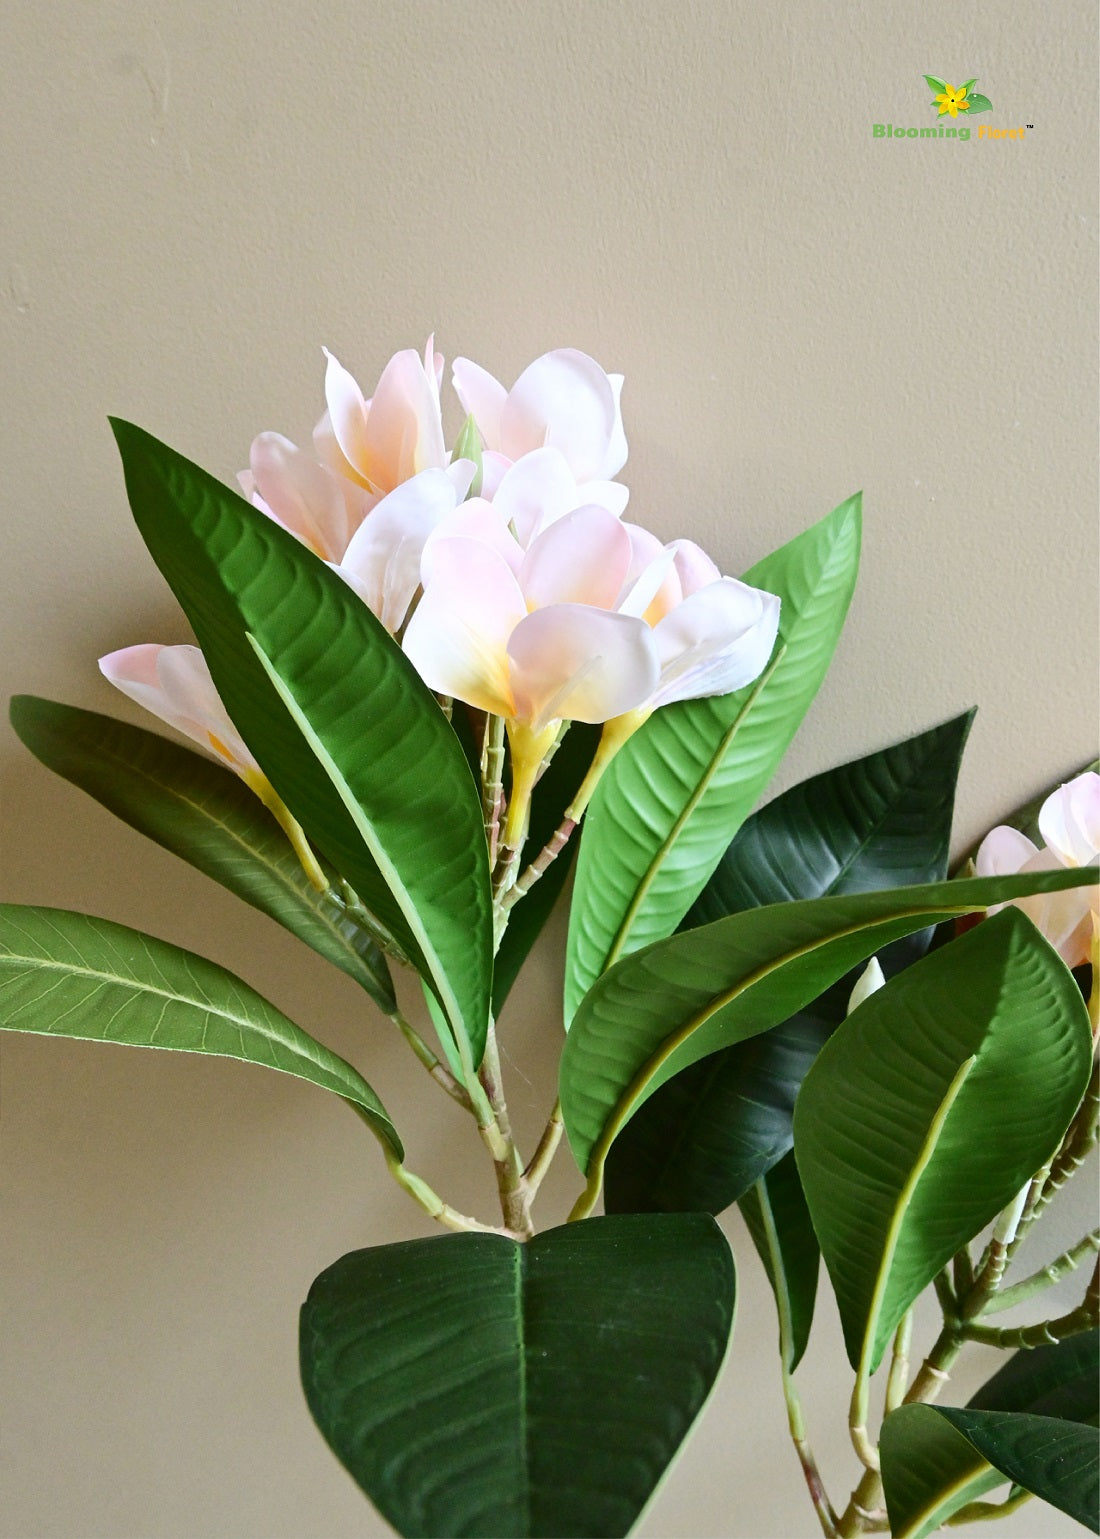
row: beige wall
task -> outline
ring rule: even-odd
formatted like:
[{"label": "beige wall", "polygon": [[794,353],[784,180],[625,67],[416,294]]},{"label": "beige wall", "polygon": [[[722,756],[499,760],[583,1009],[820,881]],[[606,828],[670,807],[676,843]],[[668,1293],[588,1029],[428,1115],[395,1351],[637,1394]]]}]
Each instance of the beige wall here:
[{"label": "beige wall", "polygon": [[[980,704],[960,793],[959,843],[1096,751],[1094,7],[1084,0],[894,5],[684,0],[674,3],[327,0],[327,4],[13,0],[3,7],[0,302],[7,398],[1,422],[5,685],[126,715],[95,669],[97,654],[137,641],[183,639],[182,625],[130,522],[105,413],[127,415],[229,478],[262,427],[304,436],[319,409],[323,343],[370,383],[394,348],[436,340],[509,378],[547,347],[575,344],[624,374],[633,515],[668,536],[690,533],[735,573],[863,485],[867,512],[864,573],[834,671],[786,763],[783,784]],[[16,1038],[3,1045],[7,1535],[254,1539],[385,1533],[313,1433],[295,1381],[295,1311],[316,1271],[353,1246],[425,1231],[338,1102],[241,1066]],[[345,984],[277,931],[37,767],[7,732],[2,752],[4,896],[108,914],[217,957],[366,1069],[406,1127],[416,1165],[477,1211],[490,1209],[488,1173],[460,1140],[459,1115],[423,1121],[418,1075]],[[785,1442],[769,1299],[737,1230],[744,1265],[739,1331],[725,1387],[641,1529],[649,1535],[808,1535],[813,1525]],[[559,967],[550,947],[504,1025],[519,1116],[529,1135],[551,1099]],[[1022,143],[900,143],[872,138],[872,122],[927,122],[925,72],[978,77],[999,125],[1035,124]],[[826,1424],[829,1383],[845,1383],[836,1329],[830,1317],[806,1373],[810,1408],[837,1493],[853,1473],[840,1426]],[[1006,1533],[1070,1533],[1069,1520],[1024,1511]],[[563,1165],[555,1195],[563,1203],[576,1184]]]}]

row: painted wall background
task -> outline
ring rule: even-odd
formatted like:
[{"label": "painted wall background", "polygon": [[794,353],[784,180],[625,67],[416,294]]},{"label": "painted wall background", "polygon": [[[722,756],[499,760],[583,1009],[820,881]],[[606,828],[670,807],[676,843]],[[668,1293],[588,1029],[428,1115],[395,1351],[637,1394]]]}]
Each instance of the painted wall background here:
[{"label": "painted wall background", "polygon": [[[576,345],[623,373],[633,515],[668,537],[687,532],[736,573],[862,485],[867,518],[862,580],[835,666],[775,788],[980,704],[959,794],[958,846],[1096,752],[1095,14],[1083,0],[892,6],[825,3],[424,0],[325,4],[43,0],[2,9],[0,309],[6,400],[0,424],[4,534],[2,667],[6,686],[137,718],[97,675],[96,656],[134,641],[187,639],[183,624],[131,525],[105,413],[129,416],[229,480],[261,428],[304,436],[320,411],[323,343],[370,385],[390,353],[427,337],[508,379],[550,346]],[[295,1311],[316,1271],[354,1246],[428,1231],[339,1104],[258,1069],[15,1038],[3,1044],[5,1530],[8,1535],[232,1539],[384,1534],[312,1429],[296,1383]],[[36,765],[4,729],[3,896],[100,912],[216,957],[368,1071],[412,1141],[415,1164],[478,1212],[491,1206],[491,1179],[445,1103],[424,1118],[418,1069],[314,956]],[[785,1438],[770,1299],[740,1230],[730,1222],[744,1277],[738,1333],[725,1382],[640,1530],[645,1535],[801,1536],[814,1527]],[[553,945],[541,950],[502,1027],[518,1117],[530,1139],[551,1101],[560,974]],[[995,105],[988,126],[1034,125],[1021,143],[876,140],[871,124],[930,122],[925,72],[978,80]],[[826,1310],[803,1378],[816,1442],[838,1497],[854,1475],[842,1426],[825,1421],[831,1384],[847,1384],[836,1326]],[[1070,1520],[1025,1509],[1003,1533],[1068,1535]],[[563,1160],[551,1203],[576,1188]]]}]

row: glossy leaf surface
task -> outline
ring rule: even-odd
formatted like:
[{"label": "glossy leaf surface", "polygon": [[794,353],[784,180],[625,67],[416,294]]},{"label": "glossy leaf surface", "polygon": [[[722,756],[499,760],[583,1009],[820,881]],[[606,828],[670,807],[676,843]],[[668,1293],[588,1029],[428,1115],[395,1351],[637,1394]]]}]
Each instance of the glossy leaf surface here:
[{"label": "glossy leaf surface", "polygon": [[820,1265],[820,1252],[792,1151],[788,1153],[741,1198],[740,1209],[763,1265],[776,1300],[780,1323],[780,1350],[787,1372],[794,1372],[805,1351],[812,1323]]},{"label": "glossy leaf surface", "polygon": [[301,1029],[231,972],[197,955],[121,925],[65,910],[4,905],[0,906],[0,1027],[19,1031],[229,1057],[275,1069],[329,1090],[346,1099],[398,1158],[402,1158],[402,1145],[380,1100],[354,1068]]},{"label": "glossy leaf surface", "polygon": [[1056,891],[1090,882],[1092,872],[1064,871],[932,884],[898,890],[775,905],[752,910],[669,938],[623,960],[590,991],[567,1038],[561,1066],[560,1089],[565,1125],[574,1154],[589,1183],[578,1210],[589,1211],[599,1195],[604,1162],[611,1142],[641,1104],[675,1073],[712,1053],[756,1035],[789,1018],[881,946],[915,930],[1032,891]]},{"label": "glossy leaf surface", "polygon": [[620,958],[673,932],[710,876],[732,836],[764,789],[819,687],[832,656],[853,590],[859,558],[860,506],[858,495],[745,574],[744,581],[778,595],[782,603],[778,643],[769,666],[755,683],[733,694],[679,702],[660,709],[624,744],[603,777],[586,816],[572,905],[567,956],[565,1010],[569,1022],[596,978]]},{"label": "glossy leaf surface", "polygon": [[524,1245],[493,1235],[459,1234],[360,1251],[345,1256],[316,1280],[301,1313],[302,1380],[313,1416],[333,1450],[397,1532],[407,1536],[619,1536],[627,1533],[701,1407],[721,1363],[732,1325],[734,1278],[729,1248],[714,1222],[704,1215],[628,1215],[546,1230]]},{"label": "glossy leaf surface", "polygon": [[1092,1330],[1071,1336],[1056,1344],[1017,1351],[969,1400],[968,1409],[1025,1411],[1093,1424],[1100,1415],[1100,1331]]},{"label": "glossy leaf surface", "polygon": [[458,740],[405,656],[347,584],[287,532],[210,475],[136,427],[115,421],[133,514],[151,553],[189,617],[229,715],[307,835],[407,951],[439,997],[469,1073],[483,1052],[489,1005],[492,943],[488,865],[478,797]]},{"label": "glossy leaf surface", "polygon": [[863,1375],[873,1372],[901,1316],[949,1259],[1005,1206],[1057,1147],[1086,1087],[1093,1052],[1087,1010],[1070,972],[1020,911],[1009,907],[904,972],[858,1006],[826,1044],[802,1086],[794,1116],[795,1150],[805,1192],[839,1307],[849,1358]]},{"label": "glossy leaf surface", "polygon": [[1096,1533],[1099,1519],[1096,1428],[1070,1420],[1018,1412],[975,1410],[919,1405],[902,1406],[885,1420],[881,1440],[884,1486],[894,1539],[926,1539],[963,1506],[1007,1480],[1054,1505]]},{"label": "glossy leaf surface", "polygon": [[[936,881],[946,876],[955,790],[961,754],[973,713],[968,712],[927,732],[808,780],[777,798],[747,820],[684,922],[685,929],[765,904]],[[675,1076],[649,1099],[611,1147],[606,1170],[606,1206],[609,1211],[704,1209],[715,1214],[736,1200],[791,1147],[793,1104],[801,1081],[828,1035],[845,1014],[850,988],[838,985],[808,1010],[746,1043],[736,1044]],[[888,976],[924,953],[930,931],[919,931],[887,948],[880,959]]]},{"label": "glossy leaf surface", "polygon": [[28,696],[16,696],[11,703],[12,722],[21,739],[42,763],[83,789],[122,820],[182,858],[273,919],[358,982],[388,1015],[396,1006],[385,957],[371,939],[310,883],[278,823],[237,775],[201,755],[156,734],[103,715]]}]

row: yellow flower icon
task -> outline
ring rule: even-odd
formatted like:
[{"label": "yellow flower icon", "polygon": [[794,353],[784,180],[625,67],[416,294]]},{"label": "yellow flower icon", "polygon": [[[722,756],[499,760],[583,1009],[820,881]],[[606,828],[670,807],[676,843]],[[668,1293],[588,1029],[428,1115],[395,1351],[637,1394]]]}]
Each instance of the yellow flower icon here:
[{"label": "yellow flower icon", "polygon": [[944,93],[936,95],[935,100],[939,105],[939,115],[949,114],[955,118],[959,111],[968,111],[971,103],[966,99],[966,86],[957,91],[951,84],[945,84]]}]

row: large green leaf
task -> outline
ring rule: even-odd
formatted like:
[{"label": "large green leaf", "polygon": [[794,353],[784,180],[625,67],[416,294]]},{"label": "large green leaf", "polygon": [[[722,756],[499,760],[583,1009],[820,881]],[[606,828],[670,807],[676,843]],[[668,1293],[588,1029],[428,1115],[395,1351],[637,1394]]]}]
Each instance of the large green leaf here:
[{"label": "large green leaf", "polygon": [[524,1536],[618,1536],[627,1534],[710,1391],[732,1329],[734,1278],[729,1248],[713,1220],[703,1215],[628,1215],[552,1229],[523,1244],[492,1235],[462,1234],[363,1250],[345,1256],[315,1281],[301,1314],[301,1374],[311,1411],[331,1448],[402,1536],[520,1539]]},{"label": "large green leaf", "polygon": [[863,1379],[874,1371],[893,1331],[914,1300],[950,1258],[1005,1206],[1057,1147],[1086,1088],[1093,1052],[1086,1006],[1069,971],[1022,912],[1010,907],[899,975],[855,1010],[826,1044],[802,1086],[794,1116],[795,1151],[811,1214],[837,1299],[849,1357]]},{"label": "large green leaf", "polygon": [[600,1192],[604,1162],[612,1140],[643,1102],[678,1071],[737,1041],[744,1041],[791,1017],[845,973],[886,944],[917,929],[1031,892],[1056,891],[1090,882],[1094,872],[1061,870],[1027,875],[939,883],[897,890],[773,905],[748,911],[656,943],[618,963],[588,994],[568,1036],[561,1063],[560,1090],[565,1124],[573,1152],[589,1183],[576,1211],[590,1212]]},{"label": "large green leaf", "polygon": [[1056,1344],[1017,1351],[969,1400],[968,1409],[1023,1411],[1093,1424],[1100,1414],[1100,1331],[1092,1330],[1071,1336]]},{"label": "large green leaf", "polygon": [[[745,822],[683,924],[689,928],[765,904],[936,881],[946,876],[955,790],[961,754],[974,712],[968,712],[929,731],[808,780],[772,801]],[[837,985],[811,1009],[745,1043],[739,1043],[676,1075],[650,1098],[612,1146],[606,1170],[606,1204],[608,1211],[701,1208],[716,1214],[738,1198],[791,1147],[791,1117],[798,1087],[821,1045],[845,1012],[851,985]],[[922,930],[888,947],[880,959],[888,976],[924,953],[930,932]]]},{"label": "large green leaf", "polygon": [[793,1153],[789,1152],[741,1198],[740,1208],[775,1295],[780,1324],[780,1350],[786,1372],[793,1373],[805,1351],[812,1323],[820,1265],[820,1253]]},{"label": "large green leaf", "polygon": [[0,910],[0,1027],[11,1030],[229,1057],[279,1070],[331,1091],[348,1101],[400,1161],[403,1148],[389,1117],[375,1093],[353,1067],[302,1030],[232,973],[201,957],[122,925],[61,909],[1,905]]},{"label": "large green leaf", "polygon": [[1054,1505],[1096,1533],[1100,1522],[1097,1469],[1097,1435],[1095,1427],[1054,1417],[1007,1411],[984,1411],[914,1404],[900,1407],[885,1419],[880,1443],[884,1488],[894,1539],[925,1539],[969,1502],[1007,1481]]},{"label": "large green leaf", "polygon": [[182,858],[279,923],[359,983],[387,1015],[396,1007],[386,959],[371,939],[330,898],[314,889],[278,824],[238,776],[201,755],[160,736],[105,716],[30,696],[16,696],[11,702],[11,720],[21,739],[42,763],[89,793],[122,820]]},{"label": "large green leaf", "polygon": [[706,1211],[716,1215],[738,1200],[789,1151],[792,1143],[791,1125],[797,1089],[837,1022],[807,1010],[768,1030],[689,1066],[662,1085],[629,1121],[611,1146],[606,1164],[605,1211]]},{"label": "large green leaf", "polygon": [[[532,798],[530,829],[524,853],[524,862],[533,861],[555,834],[590,765],[599,741],[601,728],[584,723],[572,723]],[[568,876],[579,839],[576,834],[525,896],[512,907],[495,963],[493,986],[493,1009],[497,1016],[532,946],[549,917]]]},{"label": "large green leaf", "polygon": [[192,623],[225,707],[274,786],[314,843],[402,945],[439,997],[470,1076],[483,1051],[491,985],[492,929],[487,857],[479,801],[461,747],[435,701],[397,645],[342,579],[276,523],[198,467],[131,424],[113,423],[123,460],[131,506],[144,539]]},{"label": "large green leaf", "polygon": [[656,711],[618,752],[602,779],[586,816],[571,912],[565,991],[566,1020],[571,1020],[593,981],[619,958],[673,932],[708,879],[735,832],[766,785],[818,689],[833,654],[854,587],[860,546],[860,500],[857,495],[745,574],[745,582],[779,595],[782,605],[777,648],[767,669],[755,683],[733,694],[679,702]]}]

